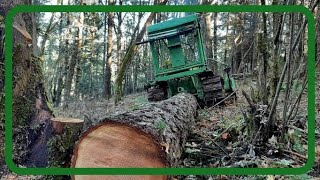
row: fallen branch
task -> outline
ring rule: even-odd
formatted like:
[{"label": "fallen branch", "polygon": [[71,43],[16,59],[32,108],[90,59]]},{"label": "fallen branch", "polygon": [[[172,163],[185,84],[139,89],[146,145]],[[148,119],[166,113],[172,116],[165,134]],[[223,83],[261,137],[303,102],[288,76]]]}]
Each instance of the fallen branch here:
[{"label": "fallen branch", "polygon": [[239,90],[237,88],[235,91],[230,94],[225,98],[213,106],[211,107],[213,108],[217,106],[226,100],[233,95]]},{"label": "fallen branch", "polygon": [[252,111],[253,110],[255,109],[255,108],[250,97],[249,96],[243,89],[242,92],[242,93],[247,101]]},{"label": "fallen branch", "polygon": [[281,150],[284,152],[289,153],[296,156],[306,160],[308,159],[308,157],[304,155],[300,154],[299,153],[288,150]]}]

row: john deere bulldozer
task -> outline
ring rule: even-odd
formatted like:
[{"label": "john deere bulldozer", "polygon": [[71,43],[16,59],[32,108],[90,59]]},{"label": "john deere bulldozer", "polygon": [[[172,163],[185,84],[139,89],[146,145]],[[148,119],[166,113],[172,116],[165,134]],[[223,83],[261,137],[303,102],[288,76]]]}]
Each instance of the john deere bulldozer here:
[{"label": "john deere bulldozer", "polygon": [[146,42],[150,43],[154,68],[154,81],[149,83],[146,87],[149,101],[158,101],[163,100],[182,92],[188,92],[196,96],[200,102],[207,105],[211,105],[225,98],[225,92],[232,92],[235,88],[235,81],[230,75],[230,68],[226,68],[225,71],[224,78],[214,72],[208,67],[203,38],[201,33],[199,16],[196,14],[163,22],[149,26],[147,30],[148,34],[148,40],[136,44],[146,43]]}]

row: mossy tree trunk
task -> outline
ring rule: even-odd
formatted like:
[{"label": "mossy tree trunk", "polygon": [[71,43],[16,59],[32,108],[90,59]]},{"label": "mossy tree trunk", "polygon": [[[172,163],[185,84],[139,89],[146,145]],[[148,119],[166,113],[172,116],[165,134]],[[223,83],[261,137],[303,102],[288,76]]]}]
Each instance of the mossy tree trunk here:
[{"label": "mossy tree trunk", "polygon": [[316,32],[316,58],[314,59],[319,60],[320,56],[320,30],[319,32],[320,26],[320,2],[318,5],[316,17],[316,29],[319,29]]},{"label": "mossy tree trunk", "polygon": [[[84,21],[84,12],[81,12],[80,14],[78,28],[78,34],[77,51],[77,56],[75,71],[75,84],[74,95],[76,99],[79,99],[80,95],[80,86],[81,72],[82,54],[81,56],[82,51],[83,41]],[[92,39],[95,39],[95,32],[92,32]],[[80,0],[80,5],[83,5],[83,0]],[[92,51],[93,52],[94,52],[93,48]]]},{"label": "mossy tree trunk", "polygon": [[[258,36],[258,51],[262,58],[262,65],[261,80],[259,90],[259,94],[261,101],[262,99],[263,104],[268,104],[268,100],[267,83],[267,75],[268,59],[268,55],[267,30],[267,18],[266,13],[263,13],[262,16],[262,33],[259,33]],[[261,0],[261,5],[265,5],[265,0]]]},{"label": "mossy tree trunk", "polygon": [[[65,86],[65,91],[64,95],[65,101],[63,105],[65,109],[68,105],[69,100],[70,102],[71,95],[72,81],[73,83],[75,73],[80,71],[79,66],[81,55],[80,57],[82,43],[83,23],[84,19],[83,14],[82,12],[80,15],[80,21],[78,25],[77,34],[75,41],[76,42],[72,49],[72,55],[70,61],[68,65],[68,69],[66,77]],[[77,92],[76,89],[75,92]]]},{"label": "mossy tree trunk", "polygon": [[214,55],[213,57],[215,61],[213,62],[215,70],[215,73],[218,69],[218,65],[216,61],[217,59],[218,61],[218,41],[217,37],[218,38],[217,34],[218,24],[217,26],[218,20],[218,13],[216,12],[214,13],[213,14],[214,27],[213,32],[213,51]]},{"label": "mossy tree trunk", "polygon": [[69,100],[70,102],[70,97],[72,82],[74,75],[75,69],[77,62],[77,46],[75,46],[69,49],[72,49],[72,55],[69,63],[68,64],[68,69],[66,77],[64,93],[65,100],[64,98],[65,103],[64,101],[63,105],[65,109],[66,108],[68,104]]},{"label": "mossy tree trunk", "polygon": [[[65,54],[67,51],[68,47],[67,45],[68,39],[65,40],[65,48],[62,48],[64,42],[62,38],[62,34],[63,18],[64,15],[62,11],[60,14],[61,21],[60,19],[59,26],[59,52],[58,59],[64,60],[63,63],[59,62],[59,66],[57,72],[59,73],[55,76],[57,76],[57,83],[55,86],[53,96],[53,102],[55,107],[59,106],[61,101],[61,97],[63,88],[63,78],[65,77],[65,73],[67,66],[68,59],[66,58]],[[63,1],[61,1],[61,5],[63,5]]]},{"label": "mossy tree trunk", "polygon": [[49,155],[48,162],[49,166],[54,167],[69,167],[74,144],[78,139],[80,134],[81,133],[83,129],[84,121],[80,119],[66,118],[52,118],[51,121],[53,125],[53,131],[54,137],[50,139],[48,143],[49,151]]},{"label": "mossy tree trunk", "polygon": [[212,43],[213,39],[213,35],[211,26],[212,22],[212,13],[206,13],[204,14],[205,18],[205,30],[206,48],[206,55],[210,60],[208,61],[209,65],[209,67],[213,70],[215,70],[215,65],[213,57],[213,45]]},{"label": "mossy tree trunk", "polygon": [[[3,26],[4,25],[5,11],[0,11],[0,54],[0,145],[1,143],[0,147],[3,147],[4,141],[4,96],[5,98],[4,89],[4,75],[5,71],[4,60],[4,45],[5,28],[1,26]],[[4,148],[3,148],[1,149],[0,150],[0,169],[4,162]],[[3,6],[4,2],[0,2],[0,8],[1,10]]]},{"label": "mossy tree trunk", "polygon": [[[64,59],[61,70],[63,70],[62,71],[58,79],[58,82],[57,89],[55,92],[54,105],[58,107],[61,103],[62,97],[62,93],[66,86],[66,80],[65,80],[68,74],[70,57],[72,48],[68,37],[72,33],[70,28],[67,28],[66,32],[63,38],[61,35],[63,34],[62,32],[63,20],[63,16],[65,16],[67,20],[66,21],[66,27],[69,27],[71,23],[71,17],[70,12],[66,12],[66,13],[60,13],[61,19],[59,26],[60,43],[59,46],[59,59]],[[63,5],[63,1],[61,1],[61,5]],[[68,0],[68,5],[70,5],[70,3]],[[64,42],[61,40],[65,39],[65,41]],[[65,43],[64,45],[62,44]]]},{"label": "mossy tree trunk", "polygon": [[[13,25],[13,57],[12,61],[13,65],[13,108],[12,112],[13,130],[13,161],[18,165],[43,167],[47,165],[47,141],[50,137],[52,128],[52,125],[49,120],[52,116],[52,113],[44,85],[42,70],[42,63],[41,59],[34,56],[33,52],[36,48],[36,36],[34,25],[33,15],[23,13],[15,15]],[[28,4],[29,1],[23,0],[10,0],[8,1],[2,1],[0,5],[3,8],[2,11],[4,18],[8,10],[14,6],[24,4]],[[1,108],[2,113],[1,122],[3,125],[3,108]],[[1,82],[3,82],[4,75],[1,72]],[[1,104],[3,104],[3,98],[1,98]]]},{"label": "mossy tree trunk", "polygon": [[[117,64],[117,68],[116,73],[118,74],[120,70],[122,62],[122,41],[122,29],[121,27],[123,23],[122,12],[118,12],[116,13],[117,17],[117,27],[115,28],[116,32],[117,43],[116,44],[116,50]],[[123,1],[124,0],[119,0],[119,5],[122,5]]]},{"label": "mossy tree trunk", "polygon": [[41,45],[40,46],[40,50],[39,57],[43,58],[45,52],[46,42],[48,41],[49,37],[49,35],[56,26],[58,24],[58,20],[57,22],[54,22],[55,13],[52,13],[52,14],[50,18],[49,23],[42,37]]},{"label": "mossy tree trunk", "polygon": [[[273,46],[272,55],[273,61],[272,65],[273,73],[271,88],[272,97],[274,97],[276,93],[277,84],[278,84],[280,77],[279,72],[280,52],[280,38],[282,34],[283,26],[283,13],[273,13]],[[272,4],[274,5],[278,5],[279,4],[278,0],[273,0]]]},{"label": "mossy tree trunk", "polygon": [[[113,31],[112,31],[114,27],[114,14],[113,12],[109,12],[108,15],[107,22],[105,18],[105,31],[106,29],[106,23],[108,24],[108,28],[107,47],[107,51],[105,63],[105,75],[104,94],[107,99],[109,99],[111,96],[111,67],[112,61],[111,57],[113,49]],[[108,2],[109,5],[114,5],[116,1],[110,0]]]}]

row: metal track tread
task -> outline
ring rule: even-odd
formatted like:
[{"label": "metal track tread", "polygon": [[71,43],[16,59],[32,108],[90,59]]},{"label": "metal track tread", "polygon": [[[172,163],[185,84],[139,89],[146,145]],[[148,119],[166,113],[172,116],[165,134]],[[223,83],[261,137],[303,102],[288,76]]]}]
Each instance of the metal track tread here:
[{"label": "metal track tread", "polygon": [[150,88],[149,87],[148,94],[148,101],[152,102],[159,101],[167,99],[166,93],[166,89],[163,88],[159,86],[154,86]]},{"label": "metal track tread", "polygon": [[221,80],[222,79],[218,76],[208,76],[206,77],[202,77],[201,80],[202,85],[204,93],[204,100],[206,105],[213,105],[213,104],[218,102],[223,99],[224,99],[224,95],[223,88]]}]

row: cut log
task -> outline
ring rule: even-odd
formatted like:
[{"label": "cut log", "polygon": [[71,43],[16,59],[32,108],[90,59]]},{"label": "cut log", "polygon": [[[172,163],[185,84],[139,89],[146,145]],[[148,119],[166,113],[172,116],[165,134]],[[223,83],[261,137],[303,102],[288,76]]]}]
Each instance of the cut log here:
[{"label": "cut log", "polygon": [[85,121],[81,119],[69,118],[52,118],[51,120],[53,124],[53,129],[55,133],[60,134],[64,132],[64,129],[67,124],[67,126],[69,125],[78,130],[83,127],[84,122]]},{"label": "cut log", "polygon": [[[82,168],[88,168],[97,167],[101,168],[120,167],[141,167],[148,168],[171,167],[175,167],[181,163],[180,158],[189,132],[193,126],[196,114],[197,106],[196,98],[192,95],[187,93],[181,93],[169,99],[157,103],[153,103],[141,109],[104,118],[99,121],[96,125],[92,126],[85,131],[75,146],[71,163],[71,167]],[[74,179],[128,179],[128,176],[75,176]],[[130,179],[167,179],[167,176],[130,176]]]}]

